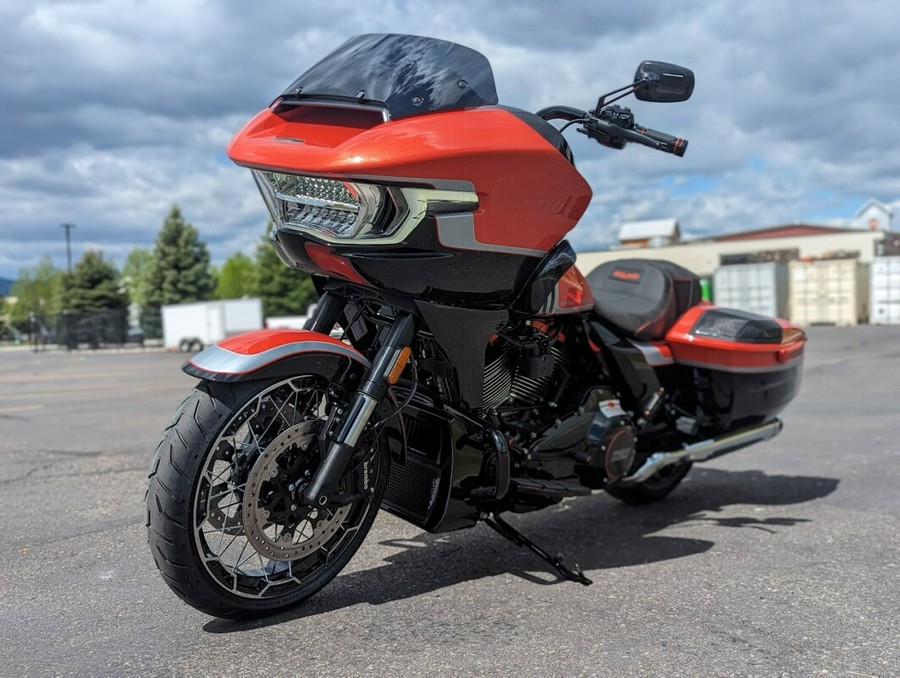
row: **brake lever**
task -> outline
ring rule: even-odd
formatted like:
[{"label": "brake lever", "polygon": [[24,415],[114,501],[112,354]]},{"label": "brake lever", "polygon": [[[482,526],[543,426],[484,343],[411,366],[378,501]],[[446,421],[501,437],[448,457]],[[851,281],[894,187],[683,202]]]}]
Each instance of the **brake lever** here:
[{"label": "brake lever", "polygon": [[592,115],[588,114],[587,119],[584,124],[578,127],[577,131],[586,135],[590,138],[607,147],[619,150],[623,149],[627,142],[625,137],[615,133],[614,127],[616,126]]}]

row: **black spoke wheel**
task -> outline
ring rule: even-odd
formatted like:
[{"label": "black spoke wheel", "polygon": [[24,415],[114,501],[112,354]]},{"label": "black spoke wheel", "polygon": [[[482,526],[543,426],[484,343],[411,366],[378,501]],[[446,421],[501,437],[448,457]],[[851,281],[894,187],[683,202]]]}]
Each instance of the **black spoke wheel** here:
[{"label": "black spoke wheel", "polygon": [[173,591],[191,605],[211,615],[234,618],[268,614],[295,604],[313,595],[337,575],[360,546],[377,512],[386,482],[389,462],[385,447],[369,432],[360,439],[357,454],[331,500],[325,506],[308,507],[299,498],[321,461],[318,437],[332,409],[347,406],[329,394],[328,381],[322,376],[310,374],[286,379],[230,384],[203,382],[183,404],[159,445],[151,472],[147,498],[149,543],[158,568]]},{"label": "black spoke wheel", "polygon": [[605,488],[608,493],[617,499],[628,504],[642,504],[651,503],[663,499],[677,487],[688,473],[692,465],[691,462],[666,466],[642,483],[630,486],[620,486],[613,484]]}]

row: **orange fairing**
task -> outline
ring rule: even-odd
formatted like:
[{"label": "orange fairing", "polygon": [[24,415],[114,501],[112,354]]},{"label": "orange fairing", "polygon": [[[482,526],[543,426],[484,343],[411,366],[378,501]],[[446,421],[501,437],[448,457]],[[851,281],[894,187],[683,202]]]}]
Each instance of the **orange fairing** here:
[{"label": "orange fairing", "polygon": [[473,185],[481,207],[474,214],[475,237],[479,243],[531,250],[537,254],[548,251],[571,230],[590,202],[591,188],[566,158],[533,129],[505,109],[492,107],[428,114],[389,122],[336,126],[321,124],[319,112],[306,114],[294,107],[282,111],[277,104],[257,115],[232,141],[228,148],[229,157],[239,165],[330,177],[349,177],[381,183],[458,185],[463,182]]}]

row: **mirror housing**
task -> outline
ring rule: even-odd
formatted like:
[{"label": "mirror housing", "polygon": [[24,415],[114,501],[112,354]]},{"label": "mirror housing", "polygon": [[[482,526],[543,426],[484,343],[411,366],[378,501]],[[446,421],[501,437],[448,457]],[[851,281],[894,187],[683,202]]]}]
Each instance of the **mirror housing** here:
[{"label": "mirror housing", "polygon": [[637,100],[655,102],[679,102],[689,99],[694,89],[694,75],[692,71],[686,68],[662,62],[650,61],[644,61],[639,66],[634,77],[635,89],[634,93]]}]

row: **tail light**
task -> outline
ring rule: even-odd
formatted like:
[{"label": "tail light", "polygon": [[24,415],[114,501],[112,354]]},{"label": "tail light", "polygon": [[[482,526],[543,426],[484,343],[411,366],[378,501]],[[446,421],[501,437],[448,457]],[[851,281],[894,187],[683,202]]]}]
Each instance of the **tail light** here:
[{"label": "tail light", "polygon": [[781,325],[774,319],[747,312],[733,309],[711,308],[700,317],[690,331],[692,335],[746,343],[781,344],[783,335]]}]

